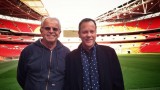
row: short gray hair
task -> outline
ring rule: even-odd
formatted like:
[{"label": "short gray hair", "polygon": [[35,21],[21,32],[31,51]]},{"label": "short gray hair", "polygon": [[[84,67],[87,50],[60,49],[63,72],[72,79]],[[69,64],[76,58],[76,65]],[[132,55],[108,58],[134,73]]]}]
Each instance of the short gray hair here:
[{"label": "short gray hair", "polygon": [[61,24],[58,18],[54,17],[43,17],[41,21],[41,27],[42,27],[44,22],[46,19],[50,19],[58,21],[60,30],[61,30]]}]

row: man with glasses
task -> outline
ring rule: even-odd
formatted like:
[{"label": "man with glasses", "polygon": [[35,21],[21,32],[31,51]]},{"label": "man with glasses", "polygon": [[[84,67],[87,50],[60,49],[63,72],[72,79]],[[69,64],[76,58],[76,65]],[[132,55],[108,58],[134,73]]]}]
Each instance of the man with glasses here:
[{"label": "man with glasses", "polygon": [[40,39],[24,48],[20,56],[17,71],[17,80],[23,90],[62,90],[64,82],[64,78],[65,62],[64,57],[71,51],[61,43],[58,39],[59,35],[60,37],[61,30],[61,26],[59,20],[56,18],[47,17],[42,20],[41,25],[40,31],[41,33],[42,39]]}]

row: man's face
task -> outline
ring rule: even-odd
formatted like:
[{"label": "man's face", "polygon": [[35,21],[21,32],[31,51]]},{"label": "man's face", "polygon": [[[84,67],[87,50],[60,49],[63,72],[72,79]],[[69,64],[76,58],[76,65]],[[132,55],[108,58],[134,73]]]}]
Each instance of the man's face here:
[{"label": "man's face", "polygon": [[80,27],[79,34],[80,39],[81,37],[83,47],[87,49],[89,49],[93,47],[96,39],[96,28],[95,24],[91,21],[87,22],[83,22]]},{"label": "man's face", "polygon": [[41,34],[43,38],[43,39],[45,42],[52,43],[56,42],[60,34],[61,30],[60,29],[59,22],[57,20],[51,19],[50,20],[49,18],[45,20],[42,26],[40,32],[41,30]]}]

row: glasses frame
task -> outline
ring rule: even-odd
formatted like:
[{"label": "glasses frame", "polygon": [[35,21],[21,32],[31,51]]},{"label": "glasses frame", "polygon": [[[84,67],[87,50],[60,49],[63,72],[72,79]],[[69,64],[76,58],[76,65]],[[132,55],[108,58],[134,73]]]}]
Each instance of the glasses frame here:
[{"label": "glasses frame", "polygon": [[47,31],[50,31],[51,29],[56,32],[60,30],[59,28],[51,27],[41,27]]}]

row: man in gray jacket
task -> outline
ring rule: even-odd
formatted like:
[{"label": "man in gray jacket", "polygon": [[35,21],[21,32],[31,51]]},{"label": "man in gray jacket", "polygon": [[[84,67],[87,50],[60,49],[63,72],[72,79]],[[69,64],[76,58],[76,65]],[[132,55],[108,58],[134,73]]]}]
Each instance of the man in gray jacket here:
[{"label": "man in gray jacket", "polygon": [[64,78],[65,62],[64,57],[71,51],[61,43],[58,39],[59,36],[61,32],[61,26],[59,20],[56,18],[47,17],[42,21],[40,31],[43,38],[36,41],[25,48],[23,50],[21,53],[18,65],[17,72],[17,80],[19,84],[22,88],[24,90],[62,90],[64,82]]}]

